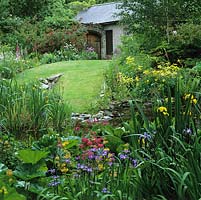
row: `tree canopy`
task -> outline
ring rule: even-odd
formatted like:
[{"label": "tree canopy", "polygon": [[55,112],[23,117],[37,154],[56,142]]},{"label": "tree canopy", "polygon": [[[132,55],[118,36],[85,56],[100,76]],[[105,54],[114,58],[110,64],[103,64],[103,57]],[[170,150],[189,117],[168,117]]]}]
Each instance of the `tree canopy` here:
[{"label": "tree canopy", "polygon": [[166,36],[168,40],[168,35],[171,30],[174,30],[174,27],[183,23],[189,22],[194,23],[200,23],[201,17],[200,19],[201,1],[195,0],[151,0],[153,1],[147,0],[124,0],[122,6],[124,10],[122,13],[124,23],[127,24],[130,32],[148,32],[153,31],[159,32]]}]

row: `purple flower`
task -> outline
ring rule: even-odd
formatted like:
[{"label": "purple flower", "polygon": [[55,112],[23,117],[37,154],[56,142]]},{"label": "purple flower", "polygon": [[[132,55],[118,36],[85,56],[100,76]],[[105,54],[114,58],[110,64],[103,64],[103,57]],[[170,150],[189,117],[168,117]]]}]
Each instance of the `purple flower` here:
[{"label": "purple flower", "polygon": [[103,188],[102,191],[103,193],[107,193],[107,188]]},{"label": "purple flower", "polygon": [[94,158],[94,155],[90,155],[87,157],[91,160],[95,159]]},{"label": "purple flower", "polygon": [[94,52],[94,48],[92,47],[87,47],[86,51],[89,52]]},{"label": "purple flower", "polygon": [[71,161],[69,160],[71,159],[67,159],[64,161],[68,164],[70,164]]},{"label": "purple flower", "polygon": [[95,158],[94,153],[93,151],[89,151],[87,152],[88,156],[88,160],[89,159],[91,160]]},{"label": "purple flower", "polygon": [[126,149],[124,149],[123,152],[126,153],[130,153],[130,150]]},{"label": "purple flower", "polygon": [[81,169],[83,171],[90,172],[94,171],[93,170],[91,167],[84,164],[82,164],[78,163],[77,165],[77,169]]},{"label": "purple flower", "polygon": [[48,186],[51,187],[55,187],[60,184],[60,181],[53,181],[49,183]]},{"label": "purple flower", "polygon": [[102,153],[102,156],[107,156],[108,152],[109,151],[104,150]]},{"label": "purple flower", "polygon": [[80,160],[80,156],[78,156],[74,158],[76,159],[74,160]]},{"label": "purple flower", "polygon": [[83,164],[81,164],[80,167],[80,169],[84,170],[85,168],[86,170],[86,166]]},{"label": "purple flower", "polygon": [[121,160],[124,160],[128,158],[129,157],[125,154],[120,154],[119,157]]},{"label": "purple flower", "polygon": [[77,169],[80,169],[81,168],[81,164],[79,162],[77,165]]},{"label": "purple flower", "polygon": [[133,167],[137,167],[137,163],[138,164],[136,159],[133,159],[131,160]]},{"label": "purple flower", "polygon": [[102,159],[103,158],[99,156],[95,156],[95,160],[101,161]]},{"label": "purple flower", "polygon": [[50,174],[55,174],[56,170],[54,169],[50,169],[46,172],[52,173]]},{"label": "purple flower", "polygon": [[97,150],[97,148],[91,148],[90,151],[92,152],[96,152]]},{"label": "purple flower", "polygon": [[92,172],[93,171],[91,167],[87,167],[87,171],[86,169],[87,172]]}]

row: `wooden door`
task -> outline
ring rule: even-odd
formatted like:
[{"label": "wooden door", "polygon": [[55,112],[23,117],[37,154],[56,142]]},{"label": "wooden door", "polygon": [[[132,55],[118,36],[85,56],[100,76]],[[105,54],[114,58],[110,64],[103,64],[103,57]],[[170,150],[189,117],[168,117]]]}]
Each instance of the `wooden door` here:
[{"label": "wooden door", "polygon": [[87,35],[87,46],[89,47],[93,47],[95,52],[99,55],[98,56],[99,60],[101,57],[101,38],[100,36],[96,34],[91,34],[91,33]]}]

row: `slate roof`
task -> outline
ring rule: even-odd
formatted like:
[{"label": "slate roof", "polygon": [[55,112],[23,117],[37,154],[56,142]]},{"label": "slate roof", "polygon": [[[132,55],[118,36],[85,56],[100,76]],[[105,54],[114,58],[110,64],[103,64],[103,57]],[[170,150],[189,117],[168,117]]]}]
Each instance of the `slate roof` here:
[{"label": "slate roof", "polygon": [[96,24],[102,24],[107,23],[116,22],[120,20],[120,16],[116,15],[119,14],[121,11],[122,10],[117,7],[122,3],[104,3],[106,4],[101,4],[95,5],[86,10],[83,11],[79,13],[76,17],[77,20],[84,24],[91,24],[89,23]]}]

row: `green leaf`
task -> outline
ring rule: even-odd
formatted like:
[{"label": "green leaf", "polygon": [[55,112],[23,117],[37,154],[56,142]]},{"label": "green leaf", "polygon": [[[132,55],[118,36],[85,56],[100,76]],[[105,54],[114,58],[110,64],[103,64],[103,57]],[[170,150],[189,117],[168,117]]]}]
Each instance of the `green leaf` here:
[{"label": "green leaf", "polygon": [[193,67],[192,69],[197,71],[201,71],[201,62],[196,63],[196,66]]},{"label": "green leaf", "polygon": [[115,128],[114,131],[114,135],[120,138],[121,138],[122,135],[126,132],[124,127],[117,127],[119,128]]},{"label": "green leaf", "polygon": [[17,156],[17,157],[25,163],[28,163],[35,164],[43,158],[45,158],[48,154],[48,152],[36,150],[26,149],[24,150],[22,150],[18,151]]},{"label": "green leaf", "polygon": [[45,162],[38,162],[38,163],[33,165],[30,163],[24,163],[17,167],[15,171],[13,172],[14,176],[15,176],[25,181],[27,181],[41,177],[44,177],[47,170],[48,169]]},{"label": "green leaf", "polygon": [[43,177],[45,176],[45,172],[43,171],[37,171],[31,172],[27,171],[23,172],[24,171],[16,171],[18,170],[14,171],[14,176],[16,176],[16,177],[21,179],[25,181],[29,181],[33,179],[40,178],[38,177]]},{"label": "green leaf", "polygon": [[32,192],[36,194],[40,194],[41,192],[44,188],[39,185],[35,183],[34,184],[30,184],[29,191]]},{"label": "green leaf", "polygon": [[135,105],[139,111],[142,117],[144,122],[144,126],[147,131],[150,132],[149,123],[148,119],[145,115],[142,108],[141,108],[139,104],[135,101]]},{"label": "green leaf", "polygon": [[0,173],[6,171],[7,169],[7,168],[4,164],[0,163]]},{"label": "green leaf", "polygon": [[107,146],[109,146],[109,147],[112,151],[116,151],[116,150],[120,145],[124,143],[121,139],[115,136],[111,135],[109,135],[105,136],[105,137],[108,142]]},{"label": "green leaf", "polygon": [[79,141],[80,140],[66,140],[69,142],[68,146],[67,144],[65,148],[68,149],[72,148],[73,147],[78,145]]}]

